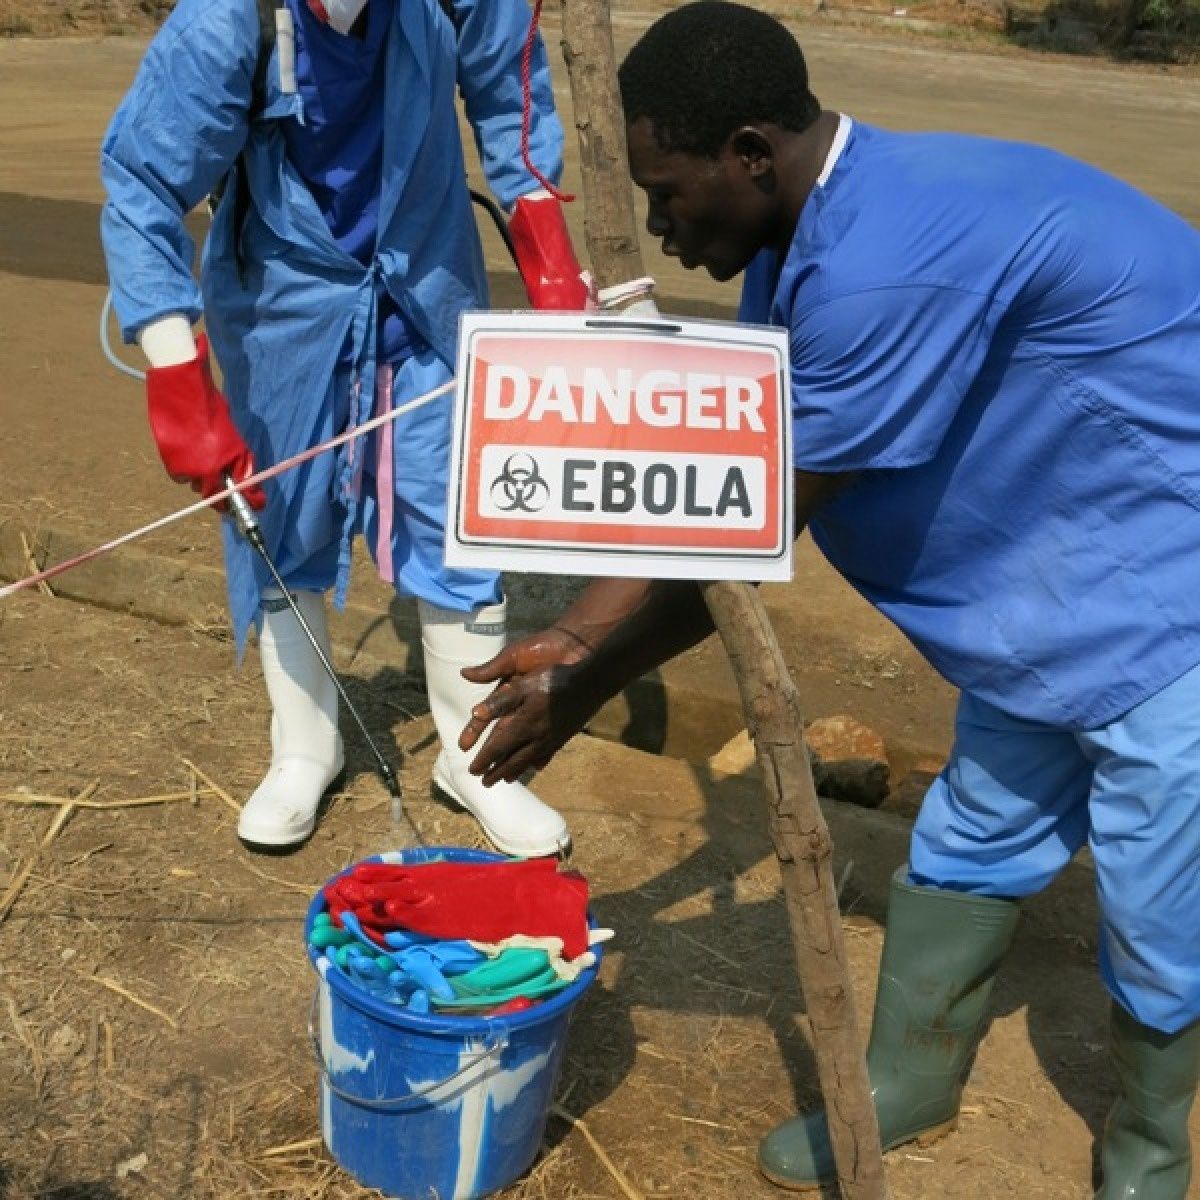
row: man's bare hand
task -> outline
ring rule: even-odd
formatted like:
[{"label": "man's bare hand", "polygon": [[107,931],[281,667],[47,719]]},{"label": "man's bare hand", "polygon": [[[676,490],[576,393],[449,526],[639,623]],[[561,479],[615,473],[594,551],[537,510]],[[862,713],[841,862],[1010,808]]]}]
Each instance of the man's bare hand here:
[{"label": "man's bare hand", "polygon": [[469,768],[489,786],[502,780],[512,782],[529,770],[544,766],[572,735],[580,731],[605,698],[588,683],[584,667],[591,648],[567,630],[553,627],[512,643],[486,663],[462,670],[463,677],[475,683],[498,683],[496,689],[474,709],[458,743],[465,752],[484,739]]}]

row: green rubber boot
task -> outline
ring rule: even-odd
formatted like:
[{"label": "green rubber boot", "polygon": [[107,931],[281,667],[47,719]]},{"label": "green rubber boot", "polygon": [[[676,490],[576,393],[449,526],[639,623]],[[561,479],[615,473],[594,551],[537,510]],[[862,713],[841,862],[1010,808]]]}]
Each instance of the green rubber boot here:
[{"label": "green rubber boot", "polygon": [[[908,884],[904,867],[892,879],[884,947],[867,1061],[884,1150],[915,1139],[923,1145],[933,1141],[956,1126],[964,1079],[980,1039],[994,975],[1012,940],[1019,912],[1016,902]],[[819,1113],[793,1118],[776,1128],[760,1142],[758,1161],[761,1172],[774,1183],[796,1190],[811,1190],[837,1177],[825,1117]]]},{"label": "green rubber boot", "polygon": [[1119,1083],[1118,1096],[1106,1122],[1101,1152],[1103,1182],[1095,1200],[1186,1200],[1192,1171],[1188,1119],[1200,1076],[1200,1021],[1176,1034],[1165,1034],[1140,1024],[1119,1005],[1112,1005],[1111,1051]]}]

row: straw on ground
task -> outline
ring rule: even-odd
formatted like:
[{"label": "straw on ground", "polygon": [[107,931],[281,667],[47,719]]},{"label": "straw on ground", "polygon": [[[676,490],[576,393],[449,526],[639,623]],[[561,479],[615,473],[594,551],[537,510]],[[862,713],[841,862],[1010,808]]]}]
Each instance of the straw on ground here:
[{"label": "straw on ground", "polygon": [[40,856],[57,836],[77,807],[96,791],[99,785],[98,779],[92,783],[81,793],[80,797],[64,801],[39,845],[19,871],[0,900],[0,924],[4,921],[32,873]]}]

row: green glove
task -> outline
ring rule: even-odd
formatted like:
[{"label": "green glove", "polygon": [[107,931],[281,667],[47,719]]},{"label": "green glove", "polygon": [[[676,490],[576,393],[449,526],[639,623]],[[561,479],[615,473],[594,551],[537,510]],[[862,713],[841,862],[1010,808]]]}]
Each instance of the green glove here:
[{"label": "green glove", "polygon": [[340,947],[356,941],[355,935],[348,930],[340,928],[334,925],[330,916],[327,912],[322,912],[315,917],[310,935],[310,944],[317,949],[325,949],[329,947]]},{"label": "green glove", "polygon": [[561,990],[568,984],[554,970],[544,949],[513,948],[508,950],[469,972],[448,979],[455,996],[453,1000],[434,1000],[438,1008],[497,1006],[518,997],[533,999]]}]

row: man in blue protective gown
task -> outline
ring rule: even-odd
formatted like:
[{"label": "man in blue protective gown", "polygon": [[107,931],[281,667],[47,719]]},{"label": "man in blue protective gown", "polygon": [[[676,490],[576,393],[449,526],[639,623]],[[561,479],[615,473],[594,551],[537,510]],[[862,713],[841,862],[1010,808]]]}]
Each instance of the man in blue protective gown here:
[{"label": "man in blue protective gown", "polygon": [[[895,134],[819,108],[798,45],[778,21],[745,7],[706,0],[670,13],[650,28],[619,69],[633,177],[648,197],[648,228],[667,253],[724,281],[743,273],[742,319],[790,330],[798,523],[854,588],[892,619],[961,692],[954,749],[914,825],[909,864],[894,877],[868,1061],[885,1147],[952,1129],[996,970],[1012,939],[1020,899],[1043,889],[1084,845],[1092,851],[1101,919],[1099,969],[1113,1001],[1111,1035],[1119,1091],[1103,1136],[1101,1200],[1185,1200],[1192,1168],[1187,1126],[1200,1066],[1200,234],[1154,201],[1101,172],[1042,148],[946,134]],[[547,761],[609,695],[713,629],[695,584],[609,579],[595,583],[551,629],[517,643],[469,675],[498,685],[461,738],[483,780],[500,782]],[[809,1189],[835,1174],[825,1119],[794,1117],[763,1139],[758,1162],[766,1176],[788,1188]]]},{"label": "man in blue protective gown", "polygon": [[[545,187],[561,175],[562,136],[543,42],[532,33],[526,0],[325,0],[180,0],[151,46],[103,141],[102,174],[107,193],[102,230],[115,304],[126,340],[137,340],[148,358],[147,393],[152,432],[171,475],[211,496],[228,472],[238,479],[342,433],[450,380],[460,313],[487,305],[486,277],[466,179],[454,97],[461,91],[489,185],[509,217],[518,264],[535,307],[579,309],[588,301],[588,282],[575,260],[558,201]],[[518,856],[556,853],[569,841],[565,822],[518,782],[489,790],[468,772],[456,735],[484,688],[462,680],[459,668],[496,652],[505,642],[505,606],[496,574],[446,568],[443,547],[452,399],[446,394],[334,453],[323,454],[252,492],[269,551],[321,642],[328,643],[324,593],[333,587],[344,602],[353,536],[365,536],[382,576],[418,602],[431,707],[443,743],[433,782],[472,813],[498,848]],[[255,622],[272,711],[270,768],[242,811],[238,834],[252,846],[293,847],[312,834],[320,799],[343,768],[337,693],[281,593],[271,589],[265,567],[225,523],[229,595],[239,654]],[[204,253],[201,292],[192,277],[193,248],[183,216],[225,181]],[[212,382],[206,339],[191,332],[202,312],[223,374],[225,396]],[[531,52],[527,87],[521,78],[526,43]]]}]

